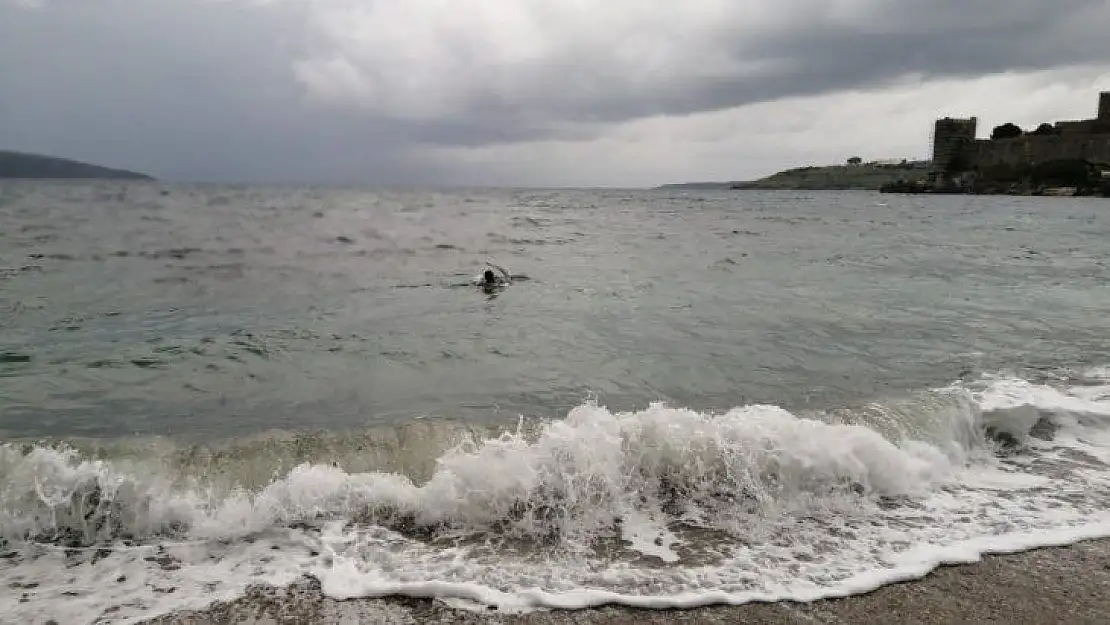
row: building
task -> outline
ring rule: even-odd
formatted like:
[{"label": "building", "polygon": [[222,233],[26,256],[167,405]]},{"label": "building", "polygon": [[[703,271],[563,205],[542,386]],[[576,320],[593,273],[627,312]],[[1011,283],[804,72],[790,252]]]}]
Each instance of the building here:
[{"label": "building", "polygon": [[1082,160],[1110,166],[1110,92],[1102,92],[1099,98],[1097,117],[1093,119],[1055,122],[1050,132],[1025,133],[1018,137],[995,139],[975,139],[977,118],[963,119],[946,118],[937,120],[934,130],[932,169],[933,175],[948,177],[956,173],[975,169],[1008,165],[1032,165],[1055,160]]},{"label": "building", "polygon": [[973,117],[965,119],[951,118],[947,117],[936,121],[933,134],[932,167],[934,173],[940,174],[968,169],[974,160],[976,151],[977,118]]}]

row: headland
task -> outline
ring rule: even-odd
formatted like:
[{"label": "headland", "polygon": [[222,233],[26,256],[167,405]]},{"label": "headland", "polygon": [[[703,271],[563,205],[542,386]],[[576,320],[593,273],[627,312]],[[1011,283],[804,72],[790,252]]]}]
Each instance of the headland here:
[{"label": "headland", "polygon": [[155,180],[151,176],[137,172],[100,166],[63,158],[19,152],[0,150],[0,179],[107,179],[130,180]]},{"label": "headland", "polygon": [[664,185],[660,189],[709,190],[738,189],[752,190],[878,190],[883,186],[906,178],[924,175],[929,165],[929,161],[912,161],[904,159],[893,159],[864,162],[860,158],[852,157],[843,165],[811,165],[784,170],[763,178],[747,181],[710,182],[700,183],[680,183]]},{"label": "headland", "polygon": [[925,171],[928,163],[923,161],[875,161],[864,163],[851,159],[851,163],[844,165],[808,166],[786,170],[758,180],[733,183],[729,185],[731,189],[771,190],[878,190],[884,185]]}]

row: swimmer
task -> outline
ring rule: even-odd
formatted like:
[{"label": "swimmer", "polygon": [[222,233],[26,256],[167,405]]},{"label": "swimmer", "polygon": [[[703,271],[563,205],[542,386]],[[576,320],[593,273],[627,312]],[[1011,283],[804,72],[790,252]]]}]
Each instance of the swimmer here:
[{"label": "swimmer", "polygon": [[[508,286],[512,283],[512,275],[503,268],[488,261],[487,262],[488,268],[484,271],[482,275],[474,280],[475,284],[487,290]],[[501,275],[497,275],[494,271],[495,268]]]}]

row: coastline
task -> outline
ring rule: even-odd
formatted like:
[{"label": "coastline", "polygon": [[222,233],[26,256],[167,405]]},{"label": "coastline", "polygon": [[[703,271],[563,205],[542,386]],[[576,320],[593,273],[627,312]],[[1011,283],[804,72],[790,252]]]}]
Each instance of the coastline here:
[{"label": "coastline", "polygon": [[315,580],[305,579],[286,588],[252,587],[244,597],[228,602],[219,602],[203,610],[173,613],[141,622],[145,625],[204,625],[220,623],[437,623],[521,623],[531,625],[579,624],[641,625],[671,623],[760,623],[771,625],[814,623],[918,623],[924,625],[966,623],[1105,623],[1110,609],[1110,539],[1096,539],[1062,547],[1048,547],[1012,554],[984,556],[978,563],[942,566],[918,580],[892,584],[863,595],[801,603],[748,604],[737,606],[714,606],[684,610],[645,610],[614,606],[567,611],[540,611],[522,615],[488,615],[453,609],[442,602],[398,597],[338,601],[323,596]]}]

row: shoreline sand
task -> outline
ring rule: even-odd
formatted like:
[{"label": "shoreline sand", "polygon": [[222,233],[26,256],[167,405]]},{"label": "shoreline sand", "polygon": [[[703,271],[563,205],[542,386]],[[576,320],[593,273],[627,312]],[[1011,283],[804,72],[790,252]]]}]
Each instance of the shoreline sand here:
[{"label": "shoreline sand", "polygon": [[1110,622],[1110,538],[1083,542],[1071,546],[1043,548],[1014,554],[985,556],[979,563],[939,567],[922,579],[889,585],[864,595],[805,603],[748,604],[739,606],[715,606],[685,610],[641,610],[615,606],[569,611],[541,611],[523,615],[488,615],[453,609],[441,602],[397,597],[338,601],[323,596],[316,581],[307,579],[285,588],[255,587],[238,600],[217,603],[201,611],[175,613],[144,621],[144,625],[199,625],[234,623],[314,624],[319,623],[454,623],[479,624],[483,623],[651,625],[667,623],[758,623],[770,625],[825,623],[916,623],[921,625],[967,623],[1030,623],[1093,624]]}]

